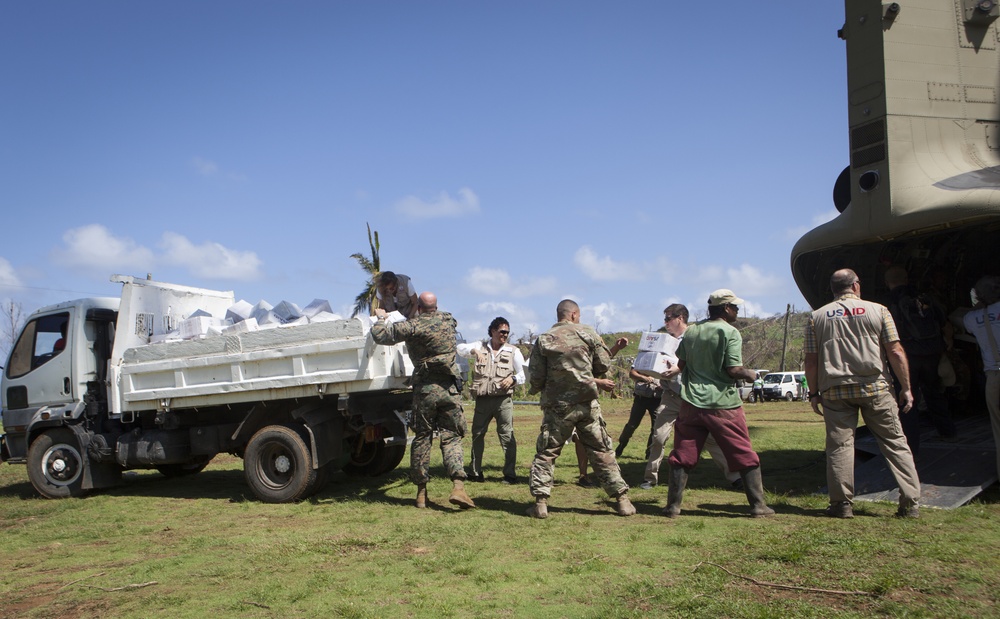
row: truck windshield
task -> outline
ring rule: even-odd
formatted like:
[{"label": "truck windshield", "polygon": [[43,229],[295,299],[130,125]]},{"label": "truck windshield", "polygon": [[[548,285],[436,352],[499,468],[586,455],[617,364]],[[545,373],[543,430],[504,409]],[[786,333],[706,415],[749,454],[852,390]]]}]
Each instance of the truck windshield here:
[{"label": "truck windshield", "polygon": [[782,376],[778,374],[767,374],[763,380],[764,384],[780,384],[781,382]]}]

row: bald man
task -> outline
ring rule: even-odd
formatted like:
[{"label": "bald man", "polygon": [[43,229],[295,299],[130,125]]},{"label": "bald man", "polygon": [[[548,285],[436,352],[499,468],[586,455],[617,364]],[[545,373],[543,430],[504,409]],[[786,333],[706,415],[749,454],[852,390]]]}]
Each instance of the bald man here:
[{"label": "bald man", "polygon": [[[920,484],[911,451],[902,430],[899,413],[909,414],[913,403],[907,358],[889,310],[881,305],[860,299],[861,283],[853,269],[840,269],[831,276],[830,286],[835,300],[813,312],[805,330],[805,371],[809,383],[816,390],[807,395],[814,412],[824,418],[826,431],[827,477],[830,502],[825,515],[836,518],[853,518],[855,438],[859,412],[873,435],[899,486],[900,495],[897,516],[907,518],[919,518]],[[897,402],[890,385],[889,365],[901,384]]]},{"label": "bald man", "polygon": [[[530,473],[530,490],[536,501],[526,512],[535,519],[548,517],[547,502],[551,494],[555,461],[575,429],[606,492],[617,500],[616,511],[621,516],[632,516],[637,512],[628,497],[628,486],[622,478],[601,413],[598,398],[599,390],[610,391],[614,388],[614,380],[604,377],[610,368],[611,351],[592,327],[580,324],[580,308],[573,300],[565,299],[557,305],[557,323],[537,338],[533,346],[529,364],[530,393],[541,393],[540,404],[543,414],[543,420]],[[617,343],[614,352],[623,345]]]},{"label": "bald man", "polygon": [[408,321],[387,324],[385,309],[376,309],[377,320],[371,330],[375,343],[388,345],[405,342],[414,367],[412,379],[413,393],[413,428],[415,435],[411,445],[411,479],[417,486],[416,507],[425,508],[427,503],[426,485],[429,479],[429,469],[433,432],[437,427],[445,467],[454,486],[448,501],[464,510],[476,507],[463,488],[466,477],[463,460],[463,438],[467,429],[457,383],[460,373],[456,361],[456,321],[452,315],[438,310],[436,296],[430,292],[424,292],[418,298],[416,316]]}]

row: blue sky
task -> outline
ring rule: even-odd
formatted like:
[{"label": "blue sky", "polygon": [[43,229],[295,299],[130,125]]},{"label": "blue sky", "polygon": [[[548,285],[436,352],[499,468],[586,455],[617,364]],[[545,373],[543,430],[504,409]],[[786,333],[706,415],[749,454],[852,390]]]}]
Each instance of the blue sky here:
[{"label": "blue sky", "polygon": [[436,292],[442,309],[454,313],[466,338],[479,337],[496,314],[509,318],[515,337],[549,328],[559,299],[571,297],[583,306],[583,319],[603,332],[659,327],[664,305],[680,301],[702,315],[709,291],[726,286],[747,300],[748,313],[762,316],[806,305],[788,270],[791,246],[805,231],[835,216],[831,186],[848,159],[844,44],[835,36],[844,21],[841,2],[714,3],[553,1],[537,2],[234,2],[53,2],[41,0],[0,5],[0,121],[0,185],[5,233],[0,248],[0,299],[17,301],[27,310],[81,296],[118,296],[120,289],[108,276],[118,273],[235,292],[237,299],[307,303],[319,296],[346,313],[366,278],[349,254],[368,251],[366,222],[380,233],[382,268],[411,275],[418,289]]}]

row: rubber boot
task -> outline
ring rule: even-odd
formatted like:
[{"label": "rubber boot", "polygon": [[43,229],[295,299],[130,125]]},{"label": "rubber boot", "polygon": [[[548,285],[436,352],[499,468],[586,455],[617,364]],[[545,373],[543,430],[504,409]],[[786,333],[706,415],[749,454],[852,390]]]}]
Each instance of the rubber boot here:
[{"label": "rubber boot", "polygon": [[426,484],[419,484],[417,487],[417,494],[415,502],[415,506],[418,508],[426,508],[426,498],[427,500]]},{"label": "rubber boot", "polygon": [[464,489],[464,481],[460,479],[455,479],[453,482],[453,488],[449,498],[449,502],[463,509],[470,509],[475,508],[475,505],[471,498],[467,495]]},{"label": "rubber boot", "polygon": [[688,471],[682,467],[678,467],[670,466],[670,481],[668,491],[668,501],[666,506],[661,513],[665,516],[671,518],[677,517],[681,512],[681,505],[684,491],[688,478]]},{"label": "rubber boot", "polygon": [[775,516],[775,511],[766,505],[759,466],[739,472],[744,483],[744,489],[751,508],[750,513],[752,517],[757,518]]},{"label": "rubber boot", "polygon": [[618,515],[623,516],[631,516],[636,514],[636,509],[628,497],[627,490],[620,493],[617,497],[617,503],[616,510]]},{"label": "rubber boot", "polygon": [[526,514],[531,517],[539,519],[544,519],[548,517],[547,504],[547,498],[542,496],[538,496],[534,505],[533,505],[526,510]]}]

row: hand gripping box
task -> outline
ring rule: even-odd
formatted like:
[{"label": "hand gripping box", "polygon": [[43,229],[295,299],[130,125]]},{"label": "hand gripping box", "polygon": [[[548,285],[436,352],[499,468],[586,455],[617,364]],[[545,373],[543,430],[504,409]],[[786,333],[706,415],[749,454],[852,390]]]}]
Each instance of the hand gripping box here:
[{"label": "hand gripping box", "polygon": [[639,373],[653,377],[662,378],[662,374],[670,369],[675,361],[673,358],[663,353],[651,351],[640,351],[637,356],[633,364],[633,368]]}]

